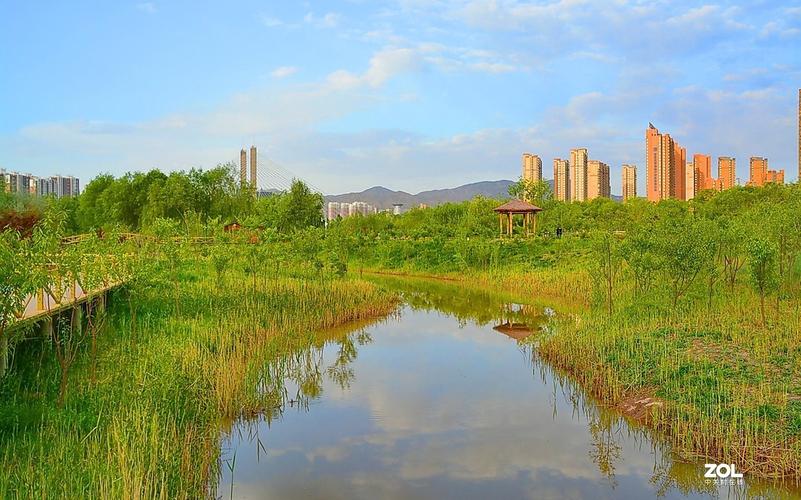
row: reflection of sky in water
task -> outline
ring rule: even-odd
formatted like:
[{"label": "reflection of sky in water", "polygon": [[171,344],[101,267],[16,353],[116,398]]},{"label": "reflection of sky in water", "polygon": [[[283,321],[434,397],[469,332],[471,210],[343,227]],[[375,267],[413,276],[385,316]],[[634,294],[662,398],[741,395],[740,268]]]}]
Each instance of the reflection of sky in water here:
[{"label": "reflection of sky in water", "polygon": [[[227,460],[236,452],[234,498],[650,498],[656,496],[655,464],[669,463],[642,435],[614,421],[611,427],[598,424],[593,437],[590,421],[599,422],[597,411],[577,411],[550,374],[532,365],[530,354],[522,351],[513,340],[492,330],[492,325],[478,326],[471,322],[460,328],[456,320],[439,312],[407,309],[399,317],[367,329],[374,342],[357,348],[359,353],[351,366],[355,376],[346,390],[326,376],[321,398],[311,401],[309,411],[290,408],[269,427],[263,420],[240,424],[222,446]],[[686,466],[684,484],[694,484],[689,493],[669,488],[664,498],[700,496],[702,467]],[[330,343],[324,350],[322,371],[335,361],[339,345]],[[218,496],[229,497],[231,473],[224,464]],[[614,477],[602,473],[599,456],[611,456]]]}]

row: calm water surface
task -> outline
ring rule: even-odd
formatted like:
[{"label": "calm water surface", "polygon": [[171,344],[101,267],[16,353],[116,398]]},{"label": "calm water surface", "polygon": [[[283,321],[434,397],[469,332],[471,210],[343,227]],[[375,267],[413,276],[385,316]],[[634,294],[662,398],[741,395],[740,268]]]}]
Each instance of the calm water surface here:
[{"label": "calm water surface", "polygon": [[705,484],[702,465],[673,461],[668,450],[654,444],[647,434],[585,399],[584,394],[537,359],[531,348],[520,346],[515,339],[527,334],[542,335],[548,324],[543,306],[519,306],[503,297],[436,284],[393,280],[391,286],[404,290],[406,304],[394,315],[379,323],[336,334],[323,347],[310,349],[274,371],[281,374],[285,405],[273,415],[235,422],[225,433],[222,445],[224,459],[217,497],[303,499],[326,498],[594,498],[742,498],[756,496],[793,498],[793,493],[752,482],[736,488]]}]

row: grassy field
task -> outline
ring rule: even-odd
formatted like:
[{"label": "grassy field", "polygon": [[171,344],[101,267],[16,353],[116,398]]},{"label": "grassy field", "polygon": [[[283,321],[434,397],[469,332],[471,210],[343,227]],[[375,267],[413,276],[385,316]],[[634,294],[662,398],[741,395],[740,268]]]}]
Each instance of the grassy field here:
[{"label": "grassy field", "polygon": [[283,383],[272,361],[324,340],[318,331],[336,325],[386,314],[396,308],[397,298],[362,280],[311,275],[292,277],[282,274],[247,276],[235,258],[218,278],[210,260],[197,254],[179,269],[180,293],[154,287],[136,296],[136,324],[132,327],[125,289],[112,296],[108,320],[99,337],[96,381],[90,375],[89,343],[84,343],[69,377],[69,388],[63,408],[57,406],[60,376],[51,343],[34,338],[16,346],[13,371],[3,379],[0,389],[4,403],[0,411],[0,498],[200,498],[213,491],[219,465],[219,441],[222,422],[242,415],[272,410],[281,404]]}]

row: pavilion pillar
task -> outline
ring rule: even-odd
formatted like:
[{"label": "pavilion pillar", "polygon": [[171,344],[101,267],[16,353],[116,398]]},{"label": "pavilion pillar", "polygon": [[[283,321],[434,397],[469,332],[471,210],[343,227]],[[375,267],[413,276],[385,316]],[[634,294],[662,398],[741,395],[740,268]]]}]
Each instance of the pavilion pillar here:
[{"label": "pavilion pillar", "polygon": [[503,214],[501,213],[499,213],[499,222],[500,236],[503,236],[504,232],[503,221]]},{"label": "pavilion pillar", "polygon": [[510,211],[507,216],[508,216],[508,235],[511,236],[513,235],[513,215]]},{"label": "pavilion pillar", "polygon": [[532,232],[535,236],[536,234],[536,228],[537,224],[536,223],[537,219],[537,215],[538,214],[534,213],[532,215]]}]

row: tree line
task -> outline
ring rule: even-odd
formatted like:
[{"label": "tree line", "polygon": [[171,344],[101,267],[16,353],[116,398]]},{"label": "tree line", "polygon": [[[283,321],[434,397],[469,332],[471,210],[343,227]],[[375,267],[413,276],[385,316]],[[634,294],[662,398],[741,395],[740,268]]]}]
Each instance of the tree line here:
[{"label": "tree line", "polygon": [[285,233],[299,228],[322,226],[322,195],[311,191],[303,182],[295,180],[288,191],[256,197],[249,186],[240,186],[233,164],[224,164],[208,170],[196,169],[166,173],[154,169],[146,173],[128,173],[119,177],[108,174],[99,175],[87,184],[80,196],[59,198],[10,194],[0,189],[0,229],[9,228],[27,234],[46,211],[53,210],[64,214],[64,230],[69,234],[116,228],[136,233],[151,226],[159,219],[169,219],[180,222],[187,233],[211,221],[226,224],[235,221],[256,227],[271,227]]}]

